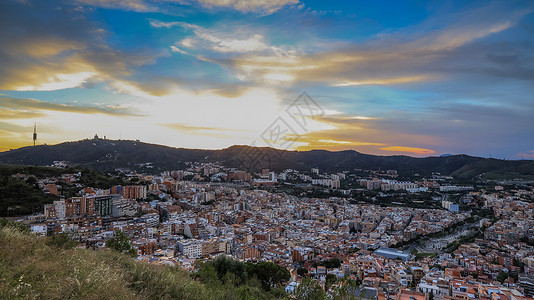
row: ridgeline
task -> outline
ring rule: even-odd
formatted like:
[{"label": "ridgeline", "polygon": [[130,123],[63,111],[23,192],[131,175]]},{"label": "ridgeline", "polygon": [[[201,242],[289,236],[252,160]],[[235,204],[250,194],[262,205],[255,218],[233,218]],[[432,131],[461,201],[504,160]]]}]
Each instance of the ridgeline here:
[{"label": "ridgeline", "polygon": [[33,147],[25,147],[0,153],[0,163],[47,166],[57,161],[67,161],[71,165],[107,171],[119,168],[156,173],[163,170],[181,169],[185,167],[185,162],[219,162],[225,166],[257,171],[262,168],[268,168],[275,171],[279,171],[289,168],[301,171],[316,167],[329,172],[335,172],[358,169],[381,170],[395,169],[401,176],[416,174],[428,176],[434,172],[468,179],[481,175],[496,178],[534,178],[534,160],[508,160],[490,159],[465,155],[449,155],[437,157],[416,158],[408,156],[381,156],[365,154],[353,150],[337,151],[316,150],[306,151],[291,151],[245,146],[234,146],[219,150],[209,150],[177,148],[128,140],[86,139],[73,142],[67,142],[55,145],[41,145]]}]

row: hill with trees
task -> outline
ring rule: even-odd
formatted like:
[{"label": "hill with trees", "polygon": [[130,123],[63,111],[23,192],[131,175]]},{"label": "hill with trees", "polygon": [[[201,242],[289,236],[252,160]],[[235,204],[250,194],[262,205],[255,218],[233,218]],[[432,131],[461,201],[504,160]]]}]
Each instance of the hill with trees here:
[{"label": "hill with trees", "polygon": [[315,166],[322,170],[332,172],[359,169],[383,170],[394,169],[402,175],[420,174],[426,176],[433,172],[465,178],[470,178],[487,173],[493,176],[509,177],[534,176],[534,161],[526,160],[514,161],[482,158],[465,155],[449,155],[438,157],[417,158],[406,156],[381,156],[365,154],[353,150],[339,151],[313,150],[309,151],[292,151],[244,146],[234,146],[219,150],[209,150],[177,148],[128,140],[87,139],[53,145],[41,145],[33,147],[25,147],[0,153],[0,162],[12,164],[37,165],[51,165],[56,161],[66,161],[73,165],[99,170],[112,170],[120,168],[156,173],[162,170],[183,169],[186,162],[221,162],[224,166],[252,170],[268,168],[277,172],[289,168],[299,170],[308,170]]}]

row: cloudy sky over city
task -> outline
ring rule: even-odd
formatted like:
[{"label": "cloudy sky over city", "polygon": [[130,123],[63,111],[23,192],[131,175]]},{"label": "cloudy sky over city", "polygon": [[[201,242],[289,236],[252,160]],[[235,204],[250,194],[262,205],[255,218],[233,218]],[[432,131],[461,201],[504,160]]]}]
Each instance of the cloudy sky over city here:
[{"label": "cloudy sky over city", "polygon": [[[480,156],[513,159],[534,159],[534,1],[359,1],[254,0],[73,0],[67,1],[5,0],[0,4],[0,151],[31,145],[33,126],[37,124],[38,144],[50,144],[92,137],[96,134],[113,139],[134,139],[177,147],[218,149],[237,144],[269,146],[265,133],[282,124],[281,139],[292,142],[273,145],[298,150],[320,149],[335,150],[351,149],[370,154],[425,156],[463,153]],[[292,117],[288,110],[303,92],[310,96],[320,112],[302,122]]]}]

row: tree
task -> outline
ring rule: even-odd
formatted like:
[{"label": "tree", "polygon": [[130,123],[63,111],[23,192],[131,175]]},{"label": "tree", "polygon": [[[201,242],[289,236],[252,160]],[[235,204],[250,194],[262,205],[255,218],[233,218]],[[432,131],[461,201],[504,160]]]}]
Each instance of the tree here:
[{"label": "tree", "polygon": [[26,181],[26,183],[32,186],[36,186],[36,184],[38,189],[37,180],[34,176],[29,176]]},{"label": "tree", "polygon": [[331,295],[334,296],[330,299],[337,300],[360,300],[362,299],[363,291],[361,292],[359,297],[356,297],[354,294],[357,287],[352,282],[351,284],[351,280],[347,279],[344,285],[338,287],[332,290],[331,291]]},{"label": "tree", "polygon": [[337,282],[337,277],[333,274],[327,274],[326,277],[326,287],[327,289],[333,284]]},{"label": "tree", "polygon": [[220,281],[219,281],[217,272],[214,267],[210,264],[206,263],[202,263],[200,267],[199,266],[198,271],[196,274],[196,278],[198,278],[202,283],[211,285],[216,284],[220,284]]},{"label": "tree", "polygon": [[306,277],[301,283],[295,290],[295,296],[297,300],[320,300],[325,299],[326,295],[324,290],[314,281]]},{"label": "tree", "polygon": [[341,266],[341,260],[337,258],[331,258],[333,259],[326,260],[322,262],[323,264],[327,269],[338,268]]},{"label": "tree", "polygon": [[121,253],[125,253],[133,256],[137,256],[137,252],[135,248],[132,246],[131,242],[124,232],[120,230],[116,230],[113,237],[109,239],[106,243],[106,246],[111,249]]},{"label": "tree", "polygon": [[308,272],[308,270],[306,268],[300,267],[297,270],[297,274],[302,277],[303,276],[305,276]]},{"label": "tree", "polygon": [[498,274],[497,279],[498,281],[502,283],[504,283],[504,281],[508,278],[509,274],[505,272],[502,272],[502,271]]},{"label": "tree", "polygon": [[277,286],[289,280],[290,278],[290,274],[288,270],[284,267],[282,267],[275,263],[271,262],[260,262],[256,264],[250,263],[247,264],[247,273],[251,276],[255,276],[261,281],[263,289],[269,291],[273,287]]},{"label": "tree", "polygon": [[208,262],[214,268],[217,273],[219,280],[221,280],[224,285],[225,282],[225,276],[228,272],[234,274],[237,280],[237,284],[241,284],[246,283],[248,276],[247,277],[246,267],[244,263],[232,259],[232,258],[225,256],[220,256],[213,261]]}]

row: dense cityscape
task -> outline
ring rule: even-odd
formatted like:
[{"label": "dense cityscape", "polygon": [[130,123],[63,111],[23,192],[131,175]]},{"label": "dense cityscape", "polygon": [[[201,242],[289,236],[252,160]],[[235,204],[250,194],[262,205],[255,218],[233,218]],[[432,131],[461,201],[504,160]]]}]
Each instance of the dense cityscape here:
[{"label": "dense cityscape", "polygon": [[259,300],[534,300],[534,0],[419,0],[415,1],[231,0],[0,0],[0,283],[0,300],[87,300],[116,299]]}]

